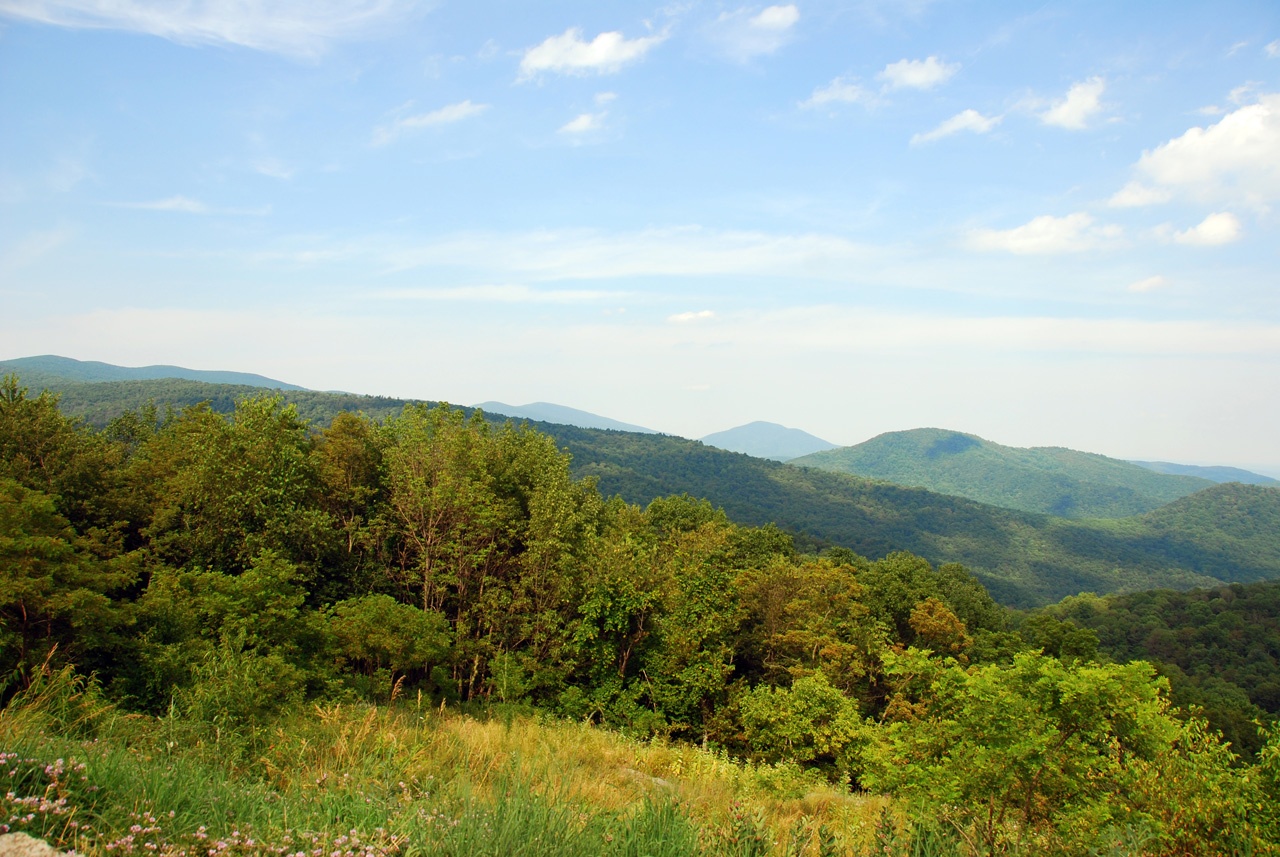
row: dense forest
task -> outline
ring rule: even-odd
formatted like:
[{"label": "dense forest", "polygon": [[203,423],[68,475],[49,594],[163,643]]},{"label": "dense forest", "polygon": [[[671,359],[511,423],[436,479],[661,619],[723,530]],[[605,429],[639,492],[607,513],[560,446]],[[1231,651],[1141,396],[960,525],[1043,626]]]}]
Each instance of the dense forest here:
[{"label": "dense forest", "polygon": [[[1218,485],[1146,515],[1109,521],[1080,521],[1007,509],[935,492],[767,461],[675,437],[532,423],[571,455],[570,468],[574,478],[593,477],[602,495],[644,506],[655,498],[684,493],[711,501],[737,523],[759,527],[771,523],[791,534],[805,551],[840,545],[867,557],[905,549],[936,564],[965,564],[1000,603],[1021,607],[1042,606],[1081,592],[1115,592],[1167,587],[1180,588],[1269,579],[1280,573],[1280,489],[1246,485]],[[62,411],[101,429],[118,416],[154,403],[177,410],[207,401],[214,412],[230,415],[241,398],[262,393],[257,388],[171,379],[161,380],[48,385],[60,394]],[[411,402],[383,397],[287,390],[281,394],[314,427],[328,426],[339,413],[359,412],[378,421],[398,415]],[[1241,526],[1241,520],[1258,520],[1258,526]],[[505,418],[490,419],[497,428]]]},{"label": "dense forest", "polygon": [[[709,501],[681,493],[635,505],[574,474],[556,439],[526,426],[499,425],[457,409],[412,404],[381,420],[346,411],[315,427],[276,395],[244,396],[225,417],[205,403],[161,413],[151,406],[119,413],[98,431],[63,415],[53,395],[32,396],[11,376],[0,389],[0,650],[12,718],[59,699],[50,730],[88,727],[65,712],[94,698],[170,731],[159,752],[177,753],[184,740],[217,748],[219,762],[255,771],[290,734],[277,725],[307,705],[425,703],[431,707],[512,706],[637,737],[698,745],[738,764],[786,768],[892,802],[866,842],[938,853],[1264,854],[1280,835],[1280,738],[1263,726],[1248,757],[1241,757],[1196,715],[1171,705],[1168,681],[1146,662],[1103,659],[1080,611],[1073,604],[1011,625],[1009,614],[967,569],[895,549],[865,557],[844,546],[813,553],[775,525],[740,525]],[[734,833],[718,853],[766,853],[773,844]],[[9,828],[50,830],[51,810],[12,815]],[[789,853],[846,853],[816,832]],[[25,784],[63,783],[61,758]],[[63,825],[62,841],[81,842]]]},{"label": "dense forest", "polygon": [[[1144,660],[1153,662],[1170,681],[1173,702],[1179,706],[1203,711],[1210,724],[1244,754],[1256,753],[1264,738],[1257,725],[1275,720],[1280,711],[1280,581],[1271,581],[1181,592],[1161,590],[1106,597],[1087,595],[1071,597],[1045,611],[1052,629],[1069,626],[1092,633],[1098,652],[1117,662]],[[1031,635],[1038,620],[1033,617],[1021,632]]]}]

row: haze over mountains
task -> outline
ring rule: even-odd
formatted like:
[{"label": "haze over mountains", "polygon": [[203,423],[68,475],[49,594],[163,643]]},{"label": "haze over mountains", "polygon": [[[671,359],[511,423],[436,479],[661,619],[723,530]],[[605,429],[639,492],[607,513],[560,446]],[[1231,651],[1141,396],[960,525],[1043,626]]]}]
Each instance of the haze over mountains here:
[{"label": "haze over mountains", "polygon": [[474,406],[487,414],[500,415],[531,420],[577,426],[583,428],[592,428],[643,433],[657,433],[655,430],[622,422],[581,410],[551,403],[537,402],[516,406],[494,401],[487,401]]},{"label": "haze over mountains", "polygon": [[701,440],[704,444],[761,458],[785,461],[813,453],[838,448],[835,444],[798,429],[790,428],[771,422],[757,421],[745,425],[704,436]]}]

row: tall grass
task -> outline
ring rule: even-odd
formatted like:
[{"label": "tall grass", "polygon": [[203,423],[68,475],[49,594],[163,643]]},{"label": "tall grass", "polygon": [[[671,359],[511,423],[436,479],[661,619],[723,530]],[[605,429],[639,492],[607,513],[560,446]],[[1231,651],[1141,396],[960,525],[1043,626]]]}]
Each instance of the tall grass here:
[{"label": "tall grass", "polygon": [[0,830],[23,830],[81,854],[158,854],[176,857],[271,854],[305,857],[374,857],[378,855],[487,855],[652,857],[858,854],[873,843],[883,800],[848,792],[794,766],[749,766],[696,747],[633,739],[592,726],[523,715],[497,717],[469,716],[412,702],[392,708],[328,705],[295,712],[260,731],[249,747],[235,736],[171,714],[161,719],[122,714],[106,702],[93,683],[67,671],[44,676],[0,713],[0,751],[9,794],[0,803]]}]

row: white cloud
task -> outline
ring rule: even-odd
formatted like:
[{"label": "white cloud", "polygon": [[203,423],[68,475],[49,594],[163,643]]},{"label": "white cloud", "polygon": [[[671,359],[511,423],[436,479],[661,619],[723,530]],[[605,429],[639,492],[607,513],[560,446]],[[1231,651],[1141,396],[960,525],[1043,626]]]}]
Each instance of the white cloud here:
[{"label": "white cloud", "polygon": [[601,33],[589,42],[583,40],[581,28],[571,27],[561,35],[549,37],[537,46],[527,49],[521,61],[519,80],[533,79],[543,72],[554,72],[579,75],[592,73],[609,74],[619,72],[624,65],[642,59],[646,53],[666,39],[665,33],[628,40],[617,31]]},{"label": "white cloud", "polygon": [[1174,235],[1175,240],[1179,243],[1197,246],[1217,246],[1237,241],[1241,234],[1241,223],[1231,212],[1216,212],[1209,215],[1198,225]]},{"label": "white cloud", "polygon": [[756,56],[774,53],[790,41],[794,25],[800,20],[799,9],[794,4],[770,6],[756,13],[748,7],[721,14],[711,27],[711,38],[725,55],[736,61],[744,62]]},{"label": "white cloud", "polygon": [[387,26],[409,14],[416,4],[413,0],[241,0],[232,3],[221,0],[187,0],[183,3],[160,0],[5,0],[0,6],[0,14],[63,27],[126,30],[162,37],[183,44],[235,45],[292,56],[309,57],[322,53],[332,41],[359,36]]},{"label": "white cloud", "polygon": [[1280,94],[1261,95],[1259,101],[1229,113],[1218,122],[1205,128],[1195,126],[1178,137],[1143,153],[1135,167],[1151,183],[1167,192],[1184,193],[1201,200],[1225,200],[1265,211],[1269,202],[1280,199],[1280,114]]},{"label": "white cloud", "polygon": [[862,87],[855,78],[836,77],[830,84],[816,89],[811,97],[799,105],[803,108],[815,108],[830,104],[841,103],[860,103],[871,105],[877,102],[875,94]]},{"label": "white cloud", "polygon": [[1022,226],[1007,230],[980,229],[971,231],[968,236],[968,244],[973,249],[985,251],[1005,251],[1016,254],[1048,254],[1083,251],[1096,248],[1121,236],[1120,227],[1113,225],[1095,227],[1091,216],[1081,211],[1059,218],[1048,215],[1037,217]]},{"label": "white cloud", "polygon": [[376,128],[373,133],[372,146],[382,146],[391,142],[407,129],[436,126],[454,123],[479,115],[489,109],[488,104],[473,104],[469,99],[459,103],[449,105],[427,113],[400,118],[390,124]]},{"label": "white cloud", "polygon": [[582,113],[567,123],[559,129],[559,133],[578,135],[600,130],[603,126],[606,112],[599,113]]},{"label": "white cloud", "polygon": [[698,321],[708,320],[714,317],[715,313],[710,310],[705,310],[701,311],[690,311],[669,316],[667,320],[671,323],[680,324],[686,324]]},{"label": "white cloud", "polygon": [[1277,40],[1270,43],[1265,46],[1265,51],[1268,57],[1273,58],[1280,58],[1280,40]]},{"label": "white cloud", "polygon": [[1138,292],[1145,292],[1158,289],[1168,285],[1169,281],[1164,276],[1156,275],[1135,282],[1129,285],[1129,291]]},{"label": "white cloud", "polygon": [[883,71],[878,74],[877,78],[886,81],[886,86],[891,89],[902,88],[929,89],[947,81],[961,68],[960,64],[949,64],[939,61],[936,56],[931,56],[924,60],[910,60],[904,59],[887,65]]},{"label": "white cloud", "polygon": [[205,215],[239,215],[264,216],[270,213],[271,209],[269,205],[254,209],[230,208],[213,208],[197,200],[179,195],[159,200],[131,203],[115,203],[114,207],[145,210]]},{"label": "white cloud", "polygon": [[594,101],[597,106],[604,106],[614,101],[618,97],[616,93],[608,91],[597,93],[594,97]]},{"label": "white cloud", "polygon": [[1001,122],[1002,116],[986,117],[972,109],[967,109],[944,121],[931,131],[914,135],[910,142],[913,146],[934,141],[962,131],[970,131],[984,135]]},{"label": "white cloud", "polygon": [[1041,120],[1046,124],[1073,130],[1085,129],[1092,118],[1102,111],[1100,99],[1107,85],[1102,77],[1094,77],[1084,81],[1074,83],[1069,89],[1065,97],[1054,102],[1048,110],[1040,114]]},{"label": "white cloud", "polygon": [[1147,187],[1136,181],[1131,181],[1108,200],[1108,205],[1119,208],[1134,207],[1139,207],[1166,202],[1173,196],[1167,189]]}]

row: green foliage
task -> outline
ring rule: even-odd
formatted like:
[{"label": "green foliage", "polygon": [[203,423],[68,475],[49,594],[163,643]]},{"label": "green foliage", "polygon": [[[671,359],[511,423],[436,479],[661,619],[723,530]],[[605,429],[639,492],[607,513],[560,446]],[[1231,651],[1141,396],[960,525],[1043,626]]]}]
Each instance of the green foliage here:
[{"label": "green foliage", "polygon": [[1233,769],[1234,755],[1206,735],[1198,721],[1182,722],[1171,714],[1162,693],[1163,683],[1148,665],[1073,665],[1036,653],[1020,653],[1009,666],[993,665],[964,670],[953,662],[939,663],[914,650],[890,657],[888,671],[903,690],[904,704],[894,709],[866,753],[866,784],[895,793],[931,815],[946,819],[973,842],[992,853],[1015,846],[1074,853],[1102,845],[1120,830],[1149,825],[1160,841],[1160,854],[1232,854],[1256,837],[1244,808],[1261,799],[1254,784]]},{"label": "green foliage", "polygon": [[425,612],[415,606],[403,604],[386,595],[378,594],[343,600],[332,607],[331,627],[336,641],[340,666],[354,671],[367,680],[362,684],[368,697],[391,698],[398,681],[408,675],[428,676],[432,665],[445,659],[449,642],[447,622],[441,614]]},{"label": "green foliage", "polygon": [[820,768],[846,781],[857,769],[856,755],[868,735],[857,710],[857,704],[831,685],[822,671],[799,679],[788,687],[758,686],[742,696],[739,702],[746,741],[757,757],[772,762],[787,760]]},{"label": "green foliage", "polygon": [[0,477],[0,608],[0,667],[6,675],[16,670],[24,684],[30,681],[36,669],[51,659],[61,663],[99,659],[116,641],[116,634],[128,620],[110,596],[133,582],[136,574],[129,557],[102,561],[88,550],[85,541],[56,510],[53,498],[39,491],[28,489],[8,477]]}]

